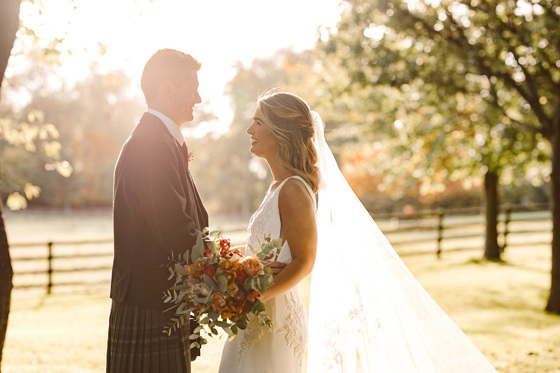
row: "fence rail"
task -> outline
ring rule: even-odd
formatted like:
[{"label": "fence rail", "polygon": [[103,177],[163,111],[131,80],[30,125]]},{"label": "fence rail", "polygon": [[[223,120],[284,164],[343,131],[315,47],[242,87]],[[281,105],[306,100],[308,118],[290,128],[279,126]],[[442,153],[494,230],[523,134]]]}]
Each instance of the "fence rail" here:
[{"label": "fence rail", "polygon": [[[46,288],[47,294],[51,294],[54,287],[107,285],[109,280],[112,260],[112,237],[94,240],[79,240],[71,241],[15,243],[10,245],[14,269],[16,289]],[[371,214],[400,256],[435,254],[439,258],[442,254],[466,250],[483,249],[484,221],[483,210],[479,208],[467,208],[450,210],[423,211],[410,214]],[[499,216],[499,239],[502,250],[514,246],[550,245],[552,235],[551,215],[546,203],[536,205],[509,205],[501,206]],[[100,272],[104,274],[95,281],[85,281],[85,278]],[[27,282],[19,280],[32,277],[35,281],[43,276],[43,282]],[[82,253],[79,248],[94,246],[96,250]],[[63,280],[55,279],[56,275],[72,275],[69,279]],[[228,234],[233,234],[234,230],[230,228]],[[245,232],[245,226],[238,229]]]}]

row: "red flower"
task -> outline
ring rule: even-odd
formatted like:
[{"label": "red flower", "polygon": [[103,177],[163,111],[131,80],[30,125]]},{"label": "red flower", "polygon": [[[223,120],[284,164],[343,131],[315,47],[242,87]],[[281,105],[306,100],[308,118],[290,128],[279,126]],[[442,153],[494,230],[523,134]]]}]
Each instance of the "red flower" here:
[{"label": "red flower", "polygon": [[241,309],[243,313],[248,313],[252,307],[252,303],[248,302],[246,302],[242,305]]},{"label": "red flower", "polygon": [[246,298],[249,302],[253,302],[261,297],[261,295],[258,291],[254,290],[252,290],[252,291],[248,293]]},{"label": "red flower", "polygon": [[242,270],[235,273],[236,279],[236,280],[242,283],[243,282],[244,282],[247,276],[247,274]]},{"label": "red flower", "polygon": [[232,246],[231,244],[231,240],[228,238],[224,236],[220,236],[220,243],[219,243],[222,250],[227,250]]},{"label": "red flower", "polygon": [[205,268],[204,268],[203,272],[207,275],[211,277],[215,274],[216,270],[214,267],[209,266]]}]

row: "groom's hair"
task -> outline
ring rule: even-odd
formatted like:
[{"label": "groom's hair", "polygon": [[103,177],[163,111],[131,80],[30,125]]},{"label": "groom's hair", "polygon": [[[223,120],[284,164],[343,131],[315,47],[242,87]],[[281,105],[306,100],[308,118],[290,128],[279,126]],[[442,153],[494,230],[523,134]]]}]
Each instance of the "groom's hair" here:
[{"label": "groom's hair", "polygon": [[156,52],[147,62],[144,68],[141,80],[141,87],[148,105],[156,98],[158,86],[165,81],[169,81],[179,86],[194,73],[200,70],[201,64],[190,55],[173,49],[163,49]]}]

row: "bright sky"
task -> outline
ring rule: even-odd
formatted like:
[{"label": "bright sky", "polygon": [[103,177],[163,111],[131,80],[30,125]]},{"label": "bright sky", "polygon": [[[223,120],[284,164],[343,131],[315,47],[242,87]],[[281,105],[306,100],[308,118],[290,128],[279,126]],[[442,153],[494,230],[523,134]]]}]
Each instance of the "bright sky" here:
[{"label": "bright sky", "polygon": [[338,0],[166,0],[99,0],[49,1],[43,0],[42,15],[37,15],[37,6],[23,1],[20,16],[22,21],[46,39],[54,37],[64,38],[64,48],[72,50],[72,55],[63,57],[64,69],[70,80],[79,79],[87,74],[89,66],[88,59],[97,58],[100,48],[98,42],[107,46],[106,53],[99,62],[102,70],[124,69],[140,94],[140,77],[145,62],[158,49],[169,47],[189,53],[204,64],[199,74],[200,92],[203,100],[209,100],[222,126],[230,122],[229,106],[223,96],[224,86],[233,76],[232,64],[241,60],[247,67],[254,58],[271,56],[278,49],[291,47],[297,51],[313,47],[318,37],[317,28],[321,25],[335,25],[339,17]]}]

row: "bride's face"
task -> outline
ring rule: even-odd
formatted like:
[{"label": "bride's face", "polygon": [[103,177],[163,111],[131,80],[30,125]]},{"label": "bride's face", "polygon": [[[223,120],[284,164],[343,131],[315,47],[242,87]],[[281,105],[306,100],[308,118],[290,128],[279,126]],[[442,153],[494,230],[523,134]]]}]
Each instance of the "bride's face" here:
[{"label": "bride's face", "polygon": [[279,152],[279,146],[269,126],[265,121],[258,106],[254,113],[252,123],[247,130],[247,132],[250,136],[251,145],[250,150],[251,153],[262,158],[269,159],[272,157],[278,156]]}]

